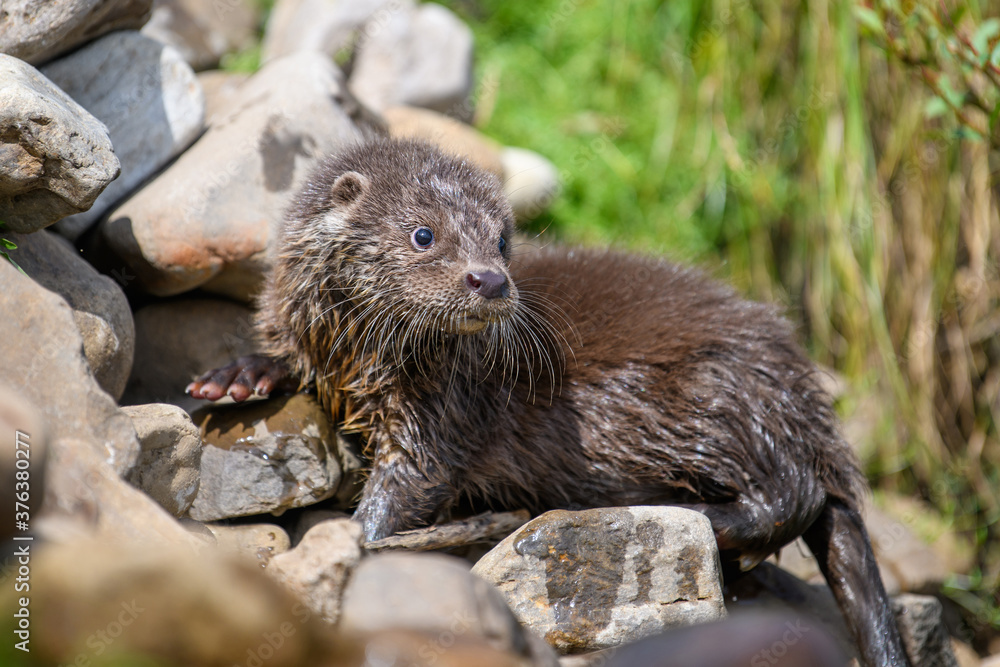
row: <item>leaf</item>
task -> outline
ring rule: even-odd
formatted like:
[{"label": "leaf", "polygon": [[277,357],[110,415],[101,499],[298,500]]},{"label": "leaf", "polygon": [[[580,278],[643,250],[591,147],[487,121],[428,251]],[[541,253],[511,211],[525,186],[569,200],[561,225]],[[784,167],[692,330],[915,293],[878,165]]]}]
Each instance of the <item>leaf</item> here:
[{"label": "leaf", "polygon": [[924,116],[929,119],[938,117],[943,115],[950,111],[950,108],[943,98],[935,96],[927,101],[924,108]]},{"label": "leaf", "polygon": [[12,250],[17,249],[17,245],[7,239],[0,239],[0,243],[8,250]]},{"label": "leaf", "polygon": [[972,45],[976,49],[980,64],[984,64],[990,55],[990,50],[989,46],[991,41],[1000,34],[1000,19],[996,18],[988,18],[979,26],[971,40]]},{"label": "leaf", "polygon": [[954,108],[959,108],[963,106],[965,97],[964,94],[957,91],[953,88],[950,80],[947,75],[942,75],[938,80],[938,85],[942,92],[947,103]]},{"label": "leaf", "polygon": [[996,66],[1000,66],[1000,40],[994,47],[989,57],[989,61],[991,65]]},{"label": "leaf", "polygon": [[874,34],[884,36],[886,33],[884,24],[881,18],[877,12],[869,8],[861,6],[854,6],[853,9],[856,20]]}]

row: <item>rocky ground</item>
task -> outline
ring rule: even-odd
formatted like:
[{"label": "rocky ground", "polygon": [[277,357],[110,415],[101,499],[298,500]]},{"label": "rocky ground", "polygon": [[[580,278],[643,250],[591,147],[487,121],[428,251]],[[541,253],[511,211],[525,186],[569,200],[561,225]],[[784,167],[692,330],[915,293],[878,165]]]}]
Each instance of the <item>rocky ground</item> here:
[{"label": "rocky ground", "polygon": [[[520,217],[538,215],[558,189],[556,168],[528,149],[498,146],[466,124],[473,116],[473,41],[468,27],[442,6],[405,0],[278,0],[263,32],[263,67],[251,76],[214,70],[223,55],[253,43],[260,18],[255,2],[174,0],[11,0],[0,14],[0,231],[17,266],[0,260],[0,333],[6,352],[0,373],[0,484],[9,514],[1,522],[0,606],[5,609],[3,663],[98,665],[145,654],[171,665],[521,665],[840,664],[853,653],[842,621],[807,549],[797,543],[722,592],[715,544],[707,518],[684,509],[637,507],[483,518],[385,544],[365,544],[348,515],[364,467],[358,444],[341,435],[308,395],[212,407],[183,395],[191,377],[253,350],[249,303],[267,268],[266,248],[287,204],[318,160],[344,144],[378,132],[427,138],[501,176]],[[930,547],[915,536],[921,509],[900,499],[868,514],[869,529],[909,647],[918,665],[979,665],[955,612],[936,598],[947,575],[966,566],[945,536]]]}]

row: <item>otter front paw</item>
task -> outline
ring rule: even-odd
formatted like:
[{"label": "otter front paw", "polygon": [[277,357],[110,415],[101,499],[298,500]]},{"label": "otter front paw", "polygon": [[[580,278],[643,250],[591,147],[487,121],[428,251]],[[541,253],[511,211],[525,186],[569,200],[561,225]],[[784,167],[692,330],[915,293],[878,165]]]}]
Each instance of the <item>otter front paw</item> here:
[{"label": "otter front paw", "polygon": [[227,395],[240,403],[253,395],[266,396],[277,389],[292,391],[297,386],[286,364],[280,360],[260,355],[248,355],[240,358],[225,366],[205,373],[189,384],[185,390],[188,395],[197,398],[215,401]]}]

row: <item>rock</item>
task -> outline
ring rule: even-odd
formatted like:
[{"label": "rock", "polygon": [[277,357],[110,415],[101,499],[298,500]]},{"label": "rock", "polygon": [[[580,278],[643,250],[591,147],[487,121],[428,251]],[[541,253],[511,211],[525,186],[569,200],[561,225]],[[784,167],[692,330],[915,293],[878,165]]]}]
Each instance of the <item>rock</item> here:
[{"label": "rock", "polygon": [[808,584],[773,564],[765,562],[731,582],[727,582],[727,608],[731,614],[770,612],[808,618],[821,627],[836,640],[841,650],[849,657],[857,658],[857,650],[850,636],[835,600],[828,586],[824,583]]},{"label": "rock", "polygon": [[207,125],[212,125],[229,115],[234,111],[233,101],[237,99],[240,87],[249,79],[250,75],[242,72],[232,72],[220,70],[210,70],[196,74],[203,91],[206,105],[205,116]]},{"label": "rock", "polygon": [[43,63],[62,53],[111,31],[139,28],[149,19],[153,0],[48,0],[42,3],[35,0],[6,0],[3,11],[0,15],[0,52],[34,64]]},{"label": "rock", "polygon": [[473,128],[453,118],[434,111],[412,107],[399,106],[386,109],[382,113],[392,136],[403,138],[408,137],[422,139],[434,144],[446,152],[465,158],[502,179],[504,175],[504,167],[500,157],[500,148],[496,143],[482,135]]},{"label": "rock", "polygon": [[0,219],[6,222],[5,230],[28,233],[41,229],[66,216],[89,209],[97,197],[119,173],[119,164],[105,126],[35,69],[13,57],[0,54],[0,98],[5,102],[0,107],[0,174]]},{"label": "rock", "polygon": [[503,541],[477,563],[472,571],[497,587],[522,623],[543,637],[561,653],[575,653],[617,646],[672,627],[714,620],[725,616],[720,580],[719,557],[709,519],[697,512],[671,507],[597,508],[580,512],[554,511],[541,515]]},{"label": "rock", "polygon": [[467,563],[460,559],[440,554],[387,553],[368,557],[361,562],[350,579],[344,592],[340,626],[346,632],[373,632],[392,629],[404,629],[425,633],[436,638],[436,642],[427,647],[430,654],[440,654],[442,646],[469,637],[482,638],[493,648],[527,658],[531,664],[555,667],[557,660],[551,649],[520,626],[500,595],[486,582],[470,574]]},{"label": "rock", "polygon": [[507,147],[500,152],[500,159],[503,165],[503,180],[505,192],[518,219],[523,220],[530,220],[535,218],[547,209],[558,194],[560,187],[559,175],[554,165],[545,158],[533,151],[521,148]]},{"label": "rock", "polygon": [[127,195],[197,138],[203,128],[205,108],[204,97],[193,72],[176,50],[133,31],[114,32],[44,67],[41,72],[106,126],[121,167],[121,176],[104,190],[90,209],[59,221],[57,229],[73,241],[118,201]]},{"label": "rock", "polygon": [[212,125],[205,134],[153,181],[112,212],[100,226],[100,238],[128,266],[142,288],[156,295],[173,295],[198,287],[244,300],[258,289],[266,266],[265,250],[273,228],[278,224],[292,195],[299,189],[319,159],[348,142],[362,137],[351,118],[361,113],[344,88],[341,74],[329,60],[317,53],[304,53],[271,62],[241,86],[232,114]]},{"label": "rock", "polygon": [[273,59],[300,51],[318,51],[333,57],[353,47],[358,34],[369,21],[374,27],[383,24],[403,7],[410,8],[413,4],[412,0],[279,0],[274,6],[267,23],[262,44],[262,61],[267,62]]},{"label": "rock", "polygon": [[[769,563],[764,563],[727,585],[727,599],[734,600],[729,605],[730,613],[736,614],[748,610],[758,613],[763,609],[813,618],[827,632],[838,641],[840,647],[848,657],[857,657],[857,651],[850,637],[843,618],[829,589],[825,584],[807,584],[781,569]],[[893,610],[906,648],[914,667],[955,664],[949,638],[941,619],[942,607],[935,597],[904,594],[892,598]]]},{"label": "rock", "polygon": [[[26,511],[28,528],[31,528],[30,517],[38,515],[44,495],[47,452],[47,429],[39,411],[9,387],[0,385],[0,430],[7,442],[0,450],[0,479],[6,480],[0,487],[0,499],[6,508],[14,508],[0,524],[0,538],[6,545],[14,534],[25,534],[25,528],[18,528],[16,521],[23,518],[15,515],[15,511]],[[22,503],[22,507],[14,506],[17,502]]]},{"label": "rock", "polygon": [[273,557],[286,552],[291,548],[291,543],[287,532],[279,526],[272,524],[261,523],[257,524],[224,525],[220,524],[206,524],[208,528],[216,539],[217,545],[223,549],[232,552],[251,556],[259,560],[263,566],[267,566]]},{"label": "rock", "polygon": [[336,437],[327,417],[313,397],[303,394],[238,405],[208,406],[194,413],[194,422],[200,426],[204,443],[199,491],[189,511],[190,518],[206,521],[271,512],[280,512],[288,508],[306,506],[333,496],[337,490],[342,477]]},{"label": "rock", "polygon": [[200,463],[202,450],[199,432],[186,412],[179,407],[167,404],[147,404],[121,408],[131,419],[141,445],[141,452],[135,466],[127,475],[127,481],[147,494],[169,513],[178,517],[184,515],[193,501],[199,487]]},{"label": "rock", "polygon": [[951,640],[951,647],[959,667],[981,667],[980,659],[978,654],[971,646],[953,638]]},{"label": "rock", "polygon": [[0,263],[0,309],[5,315],[0,321],[0,339],[9,350],[30,352],[9,354],[0,366],[0,384],[12,388],[38,409],[49,426],[51,439],[74,438],[85,440],[98,448],[96,454],[119,474],[131,468],[138,456],[139,444],[130,421],[117,407],[114,400],[100,388],[90,371],[73,312],[65,300],[22,274],[7,261]]},{"label": "rock", "polygon": [[18,247],[14,252],[18,265],[38,284],[62,297],[72,309],[74,322],[82,338],[84,355],[91,371],[101,388],[117,400],[121,396],[133,365],[135,330],[131,311],[124,293],[115,281],[98,273],[66,240],[54,234],[43,231],[29,235],[5,234],[6,238],[16,243]]},{"label": "rock", "polygon": [[[183,665],[187,667],[215,667],[223,665],[294,667],[301,665],[362,666],[365,654],[351,638],[334,638],[304,607],[252,563],[207,549],[196,557],[188,551],[136,544],[118,545],[93,540],[46,547],[33,554],[31,565],[30,637],[31,665]],[[0,590],[0,606],[5,618],[11,618],[17,594],[11,585]]]},{"label": "rock", "polygon": [[345,512],[341,511],[322,509],[309,509],[302,511],[291,532],[291,540],[293,545],[298,545],[306,534],[315,526],[322,522],[338,519],[349,519],[351,515]]},{"label": "rock", "polygon": [[379,23],[369,22],[359,45],[350,80],[350,88],[362,103],[378,111],[394,106],[406,105],[433,109],[463,120],[471,119],[470,95],[472,90],[473,40],[471,30],[450,11],[437,4],[425,4],[414,7],[403,4]]},{"label": "rock", "polygon": [[[162,508],[146,495],[121,479],[110,466],[99,458],[94,443],[67,438],[55,440],[52,444],[48,471],[49,483],[45,499],[45,515],[51,518],[69,519],[81,527],[85,533],[119,544],[142,544],[181,547],[194,550],[204,543],[193,536]],[[43,537],[58,542],[64,541],[66,535],[63,530],[64,523],[52,522],[49,530],[42,528]]]},{"label": "rock", "polygon": [[805,617],[770,613],[744,613],[721,621],[682,628],[676,628],[655,637],[645,639],[617,650],[609,649],[605,654],[581,663],[564,663],[563,667],[573,664],[582,667],[687,667],[691,665],[702,667],[729,667],[740,665],[755,667],[842,667],[849,662],[831,637]]},{"label": "rock", "polygon": [[362,556],[361,545],[363,539],[361,525],[349,519],[339,519],[320,523],[313,527],[293,550],[273,556],[267,566],[266,570],[295,595],[322,620],[333,625],[340,616],[341,598],[347,579],[358,565]]},{"label": "rock", "polygon": [[194,69],[201,70],[217,66],[225,53],[241,51],[253,45],[260,17],[260,3],[243,0],[222,0],[211,2],[195,0],[155,0],[151,18],[142,31],[144,35],[175,48]]},{"label": "rock", "polygon": [[184,299],[145,306],[135,313],[136,344],[133,370],[122,399],[122,404],[171,403],[191,412],[205,402],[184,395],[184,388],[194,377],[255,351],[253,340],[252,311],[246,307],[219,299]]},{"label": "rock", "polygon": [[942,620],[942,606],[939,600],[931,596],[904,594],[892,598],[892,606],[904,645],[915,667],[959,667],[951,647],[951,640]]}]

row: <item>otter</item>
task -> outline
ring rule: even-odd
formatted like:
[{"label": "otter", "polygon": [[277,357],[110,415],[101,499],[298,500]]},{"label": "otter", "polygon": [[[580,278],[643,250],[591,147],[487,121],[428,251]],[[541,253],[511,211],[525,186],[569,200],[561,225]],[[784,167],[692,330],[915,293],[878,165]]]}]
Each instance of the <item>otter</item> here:
[{"label": "otter", "polygon": [[266,395],[289,382],[314,388],[322,405],[344,429],[364,437],[371,467],[354,516],[369,541],[431,523],[465,496],[540,513],[548,509],[651,504],[682,505],[706,514],[713,526],[726,576],[750,569],[801,534],[818,560],[867,666],[908,664],[859,509],[866,486],[855,456],[840,435],[836,415],[790,325],[771,306],[750,302],[696,270],[655,259],[603,250],[513,245],[514,217],[497,178],[421,142],[378,138],[346,149],[324,161],[291,206],[277,242],[273,264],[260,297],[255,321],[262,352],[205,374],[187,386],[190,395],[211,400]]}]

